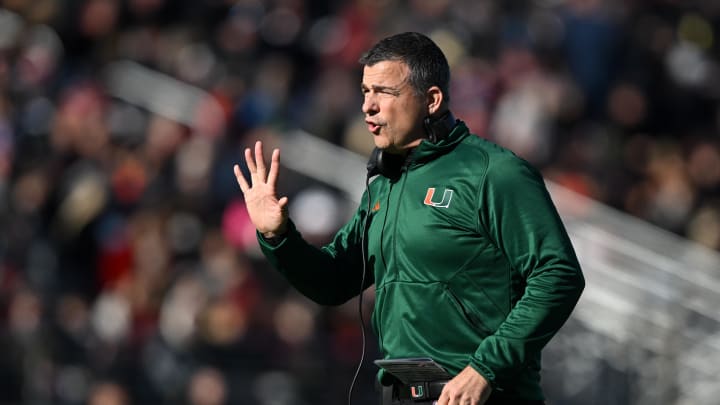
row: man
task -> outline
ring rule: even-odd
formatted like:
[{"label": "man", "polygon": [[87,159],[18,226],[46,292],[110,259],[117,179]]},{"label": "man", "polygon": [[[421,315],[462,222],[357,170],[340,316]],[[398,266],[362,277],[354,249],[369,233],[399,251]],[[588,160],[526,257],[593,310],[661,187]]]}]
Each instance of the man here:
[{"label": "man", "polygon": [[304,295],[323,305],[340,305],[374,283],[377,291],[372,323],[385,359],[429,357],[446,369],[453,378],[439,386],[439,395],[415,402],[418,391],[381,372],[380,381],[391,386],[385,404],[417,403],[448,405],[469,404],[542,404],[544,399],[540,384],[540,351],[566,321],[584,288],[584,280],[568,236],[540,176],[529,164],[511,152],[470,133],[464,122],[454,119],[448,108],[449,66],[441,50],[425,35],[407,32],[383,39],[359,60],[364,66],[361,88],[365,98],[361,109],[380,155],[368,167],[383,172],[369,186],[354,217],[338,231],[331,243],[319,249],[304,241],[287,215],[287,197],[278,198],[276,191],[280,150],[273,150],[269,170],[264,162],[261,142],[244,152],[252,182],[247,182],[236,165],[234,170],[262,249],[271,263]]}]

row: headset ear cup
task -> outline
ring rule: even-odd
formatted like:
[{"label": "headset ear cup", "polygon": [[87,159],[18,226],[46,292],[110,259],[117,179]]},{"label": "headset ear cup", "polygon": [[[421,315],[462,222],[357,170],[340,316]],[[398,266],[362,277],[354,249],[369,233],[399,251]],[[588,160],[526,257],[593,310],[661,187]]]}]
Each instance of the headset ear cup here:
[{"label": "headset ear cup", "polygon": [[375,148],[372,152],[369,160],[367,164],[368,178],[378,174],[391,179],[397,179],[401,172],[404,159],[402,156],[383,152],[380,148]]},{"label": "headset ear cup", "polygon": [[369,159],[366,166],[367,170],[367,178],[369,178],[376,175],[381,174],[379,165],[378,164],[382,150],[379,148],[375,147],[372,151]]},{"label": "headset ear cup", "polygon": [[392,180],[396,180],[400,176],[402,168],[404,161],[404,157],[400,155],[397,155],[380,151],[377,158],[377,166],[378,170],[383,176],[388,178]]}]

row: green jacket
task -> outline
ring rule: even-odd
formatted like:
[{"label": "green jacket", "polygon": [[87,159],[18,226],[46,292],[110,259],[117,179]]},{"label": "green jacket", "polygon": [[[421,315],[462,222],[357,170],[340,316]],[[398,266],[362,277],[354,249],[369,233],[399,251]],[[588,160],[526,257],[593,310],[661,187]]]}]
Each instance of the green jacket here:
[{"label": "green jacket", "polygon": [[444,366],[454,375],[469,365],[488,379],[494,388],[522,398],[543,399],[540,383],[541,350],[568,318],[584,287],[584,279],[570,241],[539,173],[526,162],[507,150],[470,133],[464,123],[460,123],[447,138],[435,144],[424,141],[414,149],[405,170],[396,182],[380,176],[372,182],[353,218],[337,232],[332,242],[319,249],[305,242],[292,224],[285,240],[275,247],[258,238],[262,249],[269,260],[300,292],[322,305],[338,305],[359,294],[363,270],[361,245],[366,216],[370,216],[367,234],[368,272],[363,289],[375,283],[376,297],[372,321],[384,358],[431,357]]}]

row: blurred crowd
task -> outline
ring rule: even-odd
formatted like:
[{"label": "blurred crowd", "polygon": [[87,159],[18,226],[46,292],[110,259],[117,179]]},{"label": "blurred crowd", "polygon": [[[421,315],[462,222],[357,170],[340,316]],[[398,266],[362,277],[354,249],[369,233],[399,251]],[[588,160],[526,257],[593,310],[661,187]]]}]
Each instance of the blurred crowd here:
[{"label": "blurred crowd", "polygon": [[[291,0],[5,0],[0,2],[0,340],[0,404],[164,404],[217,405],[234,403],[335,405],[344,402],[362,351],[357,299],[337,308],[320,308],[292,291],[260,256],[231,166],[242,161],[242,150],[259,138],[270,146],[279,145],[285,132],[296,128],[364,155],[373,147],[362,121],[359,55],[381,36],[411,30],[428,34],[445,50],[452,67],[451,109],[477,134],[508,147],[540,168],[548,179],[719,251],[720,245],[720,3],[714,0],[603,1],[599,0],[342,0],[326,2]],[[301,231],[316,244],[324,243],[355,208],[338,190],[286,169],[281,175],[280,192],[290,197],[290,210]],[[366,358],[353,393],[357,403],[372,403],[374,336],[368,332]],[[362,304],[365,321],[373,303],[371,290]]]}]

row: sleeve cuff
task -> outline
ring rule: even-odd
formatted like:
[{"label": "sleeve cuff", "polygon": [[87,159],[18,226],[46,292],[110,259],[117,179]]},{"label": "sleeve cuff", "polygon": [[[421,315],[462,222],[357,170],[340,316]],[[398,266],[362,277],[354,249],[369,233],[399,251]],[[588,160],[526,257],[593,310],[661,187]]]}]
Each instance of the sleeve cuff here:
[{"label": "sleeve cuff", "polygon": [[484,365],[478,363],[474,361],[471,361],[470,364],[471,367],[485,378],[493,389],[494,390],[498,389],[495,373],[490,369]]},{"label": "sleeve cuff", "polygon": [[256,231],[257,237],[260,242],[270,247],[279,247],[287,238],[287,233],[269,238],[264,237],[260,232]]}]

